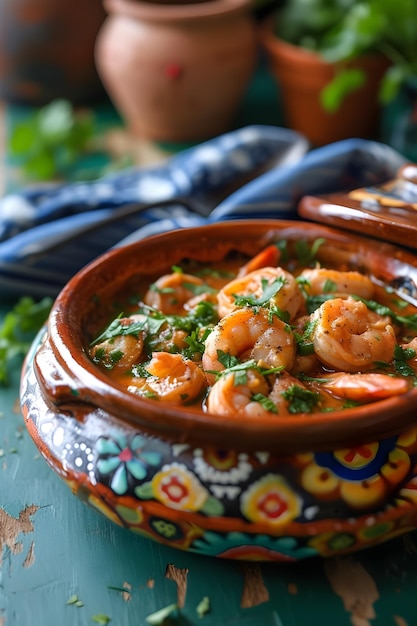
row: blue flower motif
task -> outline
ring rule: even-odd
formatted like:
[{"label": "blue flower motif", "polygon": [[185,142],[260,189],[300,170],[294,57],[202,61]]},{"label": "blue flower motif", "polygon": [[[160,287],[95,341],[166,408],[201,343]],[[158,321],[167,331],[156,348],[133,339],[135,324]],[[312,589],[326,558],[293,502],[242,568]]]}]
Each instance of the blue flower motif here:
[{"label": "blue flower motif", "polygon": [[96,451],[99,457],[96,466],[99,473],[105,476],[112,474],[110,482],[110,487],[116,494],[121,495],[128,491],[129,475],[135,479],[140,481],[147,477],[149,466],[159,466],[161,458],[160,453],[150,450],[146,450],[147,439],[137,434],[128,442],[124,435],[120,435],[110,439],[101,436],[96,443]]},{"label": "blue flower motif", "polygon": [[315,556],[318,554],[317,550],[311,547],[301,545],[294,537],[280,537],[274,538],[263,534],[252,535],[240,532],[231,532],[224,534],[217,533],[209,531],[204,534],[204,537],[196,539],[190,548],[194,552],[214,556],[226,556],[230,558],[245,558],[249,559],[258,556],[264,557],[269,553],[269,560],[286,561],[293,561]]}]

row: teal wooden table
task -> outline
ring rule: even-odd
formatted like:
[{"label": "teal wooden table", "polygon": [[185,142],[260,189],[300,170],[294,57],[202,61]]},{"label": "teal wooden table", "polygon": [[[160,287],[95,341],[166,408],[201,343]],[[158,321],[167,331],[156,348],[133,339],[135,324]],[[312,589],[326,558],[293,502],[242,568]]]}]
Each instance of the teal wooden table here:
[{"label": "teal wooden table", "polygon": [[[146,626],[150,614],[176,603],[179,609],[170,623],[182,626],[336,626],[417,626],[417,533],[410,533],[378,547],[352,556],[325,560],[311,559],[296,563],[264,563],[229,561],[187,553],[161,545],[116,526],[76,498],[62,481],[46,464],[26,431],[18,400],[20,366],[17,361],[12,369],[9,384],[0,388],[0,626],[87,626],[95,623],[119,626]],[[202,611],[204,598],[208,598],[209,612]]]}]

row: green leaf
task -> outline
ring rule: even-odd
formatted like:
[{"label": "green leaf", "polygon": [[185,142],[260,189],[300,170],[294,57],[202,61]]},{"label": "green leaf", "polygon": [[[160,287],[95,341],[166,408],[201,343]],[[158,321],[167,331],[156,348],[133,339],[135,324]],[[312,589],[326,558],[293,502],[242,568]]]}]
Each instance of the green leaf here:
[{"label": "green leaf", "polygon": [[258,297],[251,295],[242,296],[233,294],[234,299],[236,306],[264,306],[282,289],[286,282],[285,278],[279,276],[269,283],[267,279],[261,279],[262,291],[262,295]]},{"label": "green leaf", "polygon": [[97,614],[92,616],[92,620],[96,623],[101,624],[99,625],[106,626],[111,620],[112,619],[108,616],[104,614]]},{"label": "green leaf", "polygon": [[37,133],[36,126],[33,122],[33,120],[23,122],[17,126],[11,136],[9,148],[12,156],[16,156],[23,155],[30,151],[33,145],[37,140]]},{"label": "green leaf", "polygon": [[289,403],[288,409],[290,413],[294,414],[299,413],[311,413],[319,401],[319,394],[303,388],[295,384],[294,384],[281,394]]},{"label": "green leaf", "polygon": [[252,396],[251,400],[257,402],[267,411],[276,414],[278,413],[278,409],[275,403],[269,398],[263,394],[259,393],[257,393]]},{"label": "green leaf", "polygon": [[23,172],[31,178],[39,180],[46,180],[58,177],[65,177],[81,155],[89,152],[89,143],[94,133],[94,117],[90,111],[76,111],[70,102],[65,100],[56,100],[37,110],[27,119],[15,126],[11,134],[10,142],[10,151],[11,155],[20,159]]},{"label": "green leaf", "polygon": [[204,596],[196,608],[197,615],[198,615],[201,620],[206,614],[210,612],[210,600],[208,596]]},{"label": "green leaf", "polygon": [[324,109],[330,113],[333,113],[339,109],[342,102],[348,94],[360,88],[366,82],[366,73],[362,70],[353,68],[340,71],[335,77],[322,91],[320,95],[320,101]]},{"label": "green leaf", "polygon": [[174,603],[151,614],[146,617],[146,622],[152,626],[162,626],[167,618],[177,614],[178,610],[178,604]]},{"label": "green leaf", "polygon": [[408,76],[408,71],[406,67],[392,66],[387,70],[382,79],[379,91],[379,99],[382,104],[386,104],[392,101],[398,94],[402,85]]},{"label": "green leaf", "polygon": [[7,313],[0,328],[0,384],[5,384],[8,380],[8,367],[16,357],[24,357],[37,333],[46,321],[48,317],[52,304],[52,298],[45,298],[38,302],[30,297],[22,297],[15,305],[13,309]]}]

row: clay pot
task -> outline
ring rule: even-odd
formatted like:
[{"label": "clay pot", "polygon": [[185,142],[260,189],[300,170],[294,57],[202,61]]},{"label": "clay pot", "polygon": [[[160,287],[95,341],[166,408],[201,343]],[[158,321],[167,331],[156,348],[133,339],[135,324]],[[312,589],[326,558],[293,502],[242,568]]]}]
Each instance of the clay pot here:
[{"label": "clay pot", "polygon": [[134,134],[151,140],[184,141],[202,140],[229,130],[255,66],[257,51],[254,21],[249,11],[251,0],[213,0],[201,3],[170,5],[129,0],[104,0],[109,15],[98,37],[96,48],[96,64],[103,83],[112,101]]},{"label": "clay pot", "polygon": [[91,0],[87,3],[83,0],[0,0],[0,98],[32,105],[43,105],[57,98],[64,98],[76,103],[85,103],[106,95],[98,77],[94,60],[94,45],[97,34],[106,16],[101,0]]},{"label": "clay pot", "polygon": [[272,26],[269,22],[262,24],[259,31],[261,45],[265,49],[271,71],[277,80],[281,95],[286,125],[303,134],[316,146],[322,145],[351,137],[372,138],[376,136],[379,125],[380,109],[377,96],[381,79],[388,66],[388,62],[383,56],[377,55],[365,56],[345,64],[344,67],[357,68],[365,71],[367,77],[363,86],[348,95],[335,112],[329,113],[323,107],[320,101],[320,94],[323,89],[335,76],[338,69],[336,65],[327,62],[320,56],[314,52],[281,40],[274,34]]},{"label": "clay pot", "polygon": [[346,409],[248,419],[243,411],[222,418],[191,406],[179,406],[131,393],[86,356],[91,340],[140,292],[141,279],[148,283],[186,259],[217,262],[236,251],[252,256],[274,242],[287,242],[290,255],[302,240],[310,246],[322,239],[316,260],[340,269],[357,269],[389,284],[399,275],[417,279],[417,257],[387,244],[333,230],[317,224],[279,220],[227,221],[191,229],[179,229],[112,250],[72,277],[55,301],[47,329],[35,340],[22,374],[21,403],[27,428],[48,463],[79,497],[120,525],[170,546],[208,555],[238,559],[289,561],[306,557],[339,555],[368,547],[417,527],[417,500],[415,486],[417,478],[417,429],[415,415],[417,387],[408,392]]}]

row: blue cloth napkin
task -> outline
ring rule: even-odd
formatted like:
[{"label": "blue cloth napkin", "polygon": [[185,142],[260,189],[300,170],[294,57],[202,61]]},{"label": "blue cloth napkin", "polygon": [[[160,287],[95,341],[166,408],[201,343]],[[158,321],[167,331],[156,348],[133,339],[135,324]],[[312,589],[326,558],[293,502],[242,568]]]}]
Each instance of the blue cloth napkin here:
[{"label": "blue cloth napkin", "polygon": [[[0,302],[22,295],[55,297],[67,280],[86,264],[108,249],[163,231],[211,222],[244,218],[296,218],[297,201],[305,194],[322,193],[380,183],[393,177],[406,159],[384,144],[366,140],[350,139],[311,151],[305,138],[291,130],[272,126],[255,125],[230,132],[179,153],[160,165],[146,168],[135,168],[90,182],[38,187],[5,196],[0,202]],[[155,203],[153,208],[128,216],[132,203]],[[72,237],[67,243],[64,238],[72,233]]]}]

